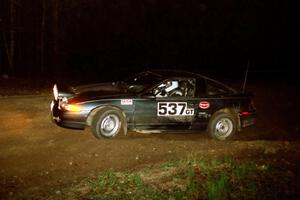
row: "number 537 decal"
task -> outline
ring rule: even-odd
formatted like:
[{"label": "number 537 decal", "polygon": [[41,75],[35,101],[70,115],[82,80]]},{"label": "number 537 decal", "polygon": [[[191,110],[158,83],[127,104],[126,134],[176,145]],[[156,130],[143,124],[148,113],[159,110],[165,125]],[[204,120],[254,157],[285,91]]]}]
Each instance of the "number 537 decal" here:
[{"label": "number 537 decal", "polygon": [[187,108],[187,103],[185,102],[158,102],[157,113],[158,116],[190,116],[194,115],[194,109],[192,108]]}]

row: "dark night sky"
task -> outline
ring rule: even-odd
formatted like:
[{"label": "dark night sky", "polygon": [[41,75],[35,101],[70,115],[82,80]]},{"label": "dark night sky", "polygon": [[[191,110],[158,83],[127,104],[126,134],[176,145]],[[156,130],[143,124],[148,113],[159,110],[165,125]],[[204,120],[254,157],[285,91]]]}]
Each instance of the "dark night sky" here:
[{"label": "dark night sky", "polygon": [[[30,0],[18,0],[15,6],[16,18],[14,23],[15,37],[15,63],[14,70],[9,72],[6,48],[9,43],[11,27],[11,17],[10,0],[0,2],[0,32],[7,37],[2,37],[0,41],[0,73],[10,73],[21,76],[35,75],[72,76],[78,78],[86,76],[103,79],[109,77],[103,74],[118,75],[132,70],[137,71],[152,68],[172,68],[189,69],[195,71],[212,71],[229,75],[236,74],[240,76],[245,70],[249,60],[250,70],[253,74],[260,72],[271,72],[276,76],[282,72],[292,74],[293,68],[297,67],[295,45],[296,34],[290,25],[292,17],[288,1],[254,0],[186,0],[145,0],[141,1],[119,0],[48,0],[43,7],[42,1]],[[43,61],[41,61],[41,50],[44,46]],[[44,30],[41,27],[44,13]]]}]

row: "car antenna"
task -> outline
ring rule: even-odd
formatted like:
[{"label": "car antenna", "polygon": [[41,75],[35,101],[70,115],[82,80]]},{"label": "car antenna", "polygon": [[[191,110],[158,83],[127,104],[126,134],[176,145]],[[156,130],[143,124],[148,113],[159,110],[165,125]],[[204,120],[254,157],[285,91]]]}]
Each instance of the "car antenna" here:
[{"label": "car antenna", "polygon": [[244,81],[242,90],[243,94],[245,91],[246,85],[248,74],[248,73],[250,62],[248,59],[247,68],[246,69]]}]

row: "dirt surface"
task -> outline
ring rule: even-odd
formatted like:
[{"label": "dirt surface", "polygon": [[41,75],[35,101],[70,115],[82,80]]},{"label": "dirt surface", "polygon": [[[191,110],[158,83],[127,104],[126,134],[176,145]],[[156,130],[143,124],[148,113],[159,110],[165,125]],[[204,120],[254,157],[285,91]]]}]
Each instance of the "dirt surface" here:
[{"label": "dirt surface", "polygon": [[131,132],[125,137],[116,138],[109,140],[96,140],[87,128],[85,131],[60,128],[53,124],[50,119],[50,106],[51,94],[45,92],[40,95],[5,96],[0,97],[0,106],[1,110],[0,121],[0,199],[45,199],[50,192],[54,192],[61,186],[76,182],[84,177],[92,176],[98,171],[109,169],[122,170],[138,169],[146,165],[150,165],[170,160],[182,158],[191,155],[205,159],[211,159],[226,156],[243,159],[259,159],[263,162],[266,157],[271,157],[278,160],[285,160],[294,165],[300,165],[300,120],[298,114],[300,110],[297,106],[299,86],[291,85],[257,82],[251,84],[249,89],[255,92],[255,100],[258,111],[257,124],[236,135],[233,140],[222,142],[211,139],[204,131],[200,131],[192,133],[144,134]]}]

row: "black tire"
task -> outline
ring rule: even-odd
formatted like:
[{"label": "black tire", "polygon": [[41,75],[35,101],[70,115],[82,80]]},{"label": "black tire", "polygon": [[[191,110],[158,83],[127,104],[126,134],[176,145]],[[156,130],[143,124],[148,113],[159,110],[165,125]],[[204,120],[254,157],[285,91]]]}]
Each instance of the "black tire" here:
[{"label": "black tire", "polygon": [[91,128],[92,128],[92,132],[95,137],[99,139],[104,138],[109,139],[107,138],[112,138],[119,134],[119,133],[123,132],[125,136],[127,132],[127,124],[125,116],[122,112],[122,111],[116,108],[110,107],[108,108],[104,108],[98,111],[98,112],[93,118]]},{"label": "black tire", "polygon": [[222,140],[227,140],[231,138],[236,132],[237,128],[237,124],[232,115],[228,113],[224,112],[221,112],[214,114],[210,121],[208,125],[208,131],[211,137],[215,139]]}]

